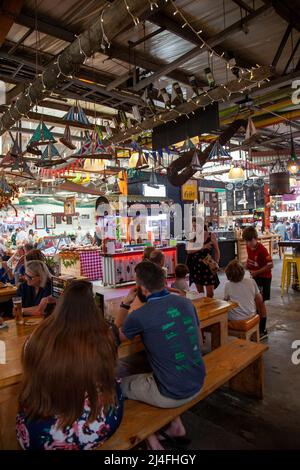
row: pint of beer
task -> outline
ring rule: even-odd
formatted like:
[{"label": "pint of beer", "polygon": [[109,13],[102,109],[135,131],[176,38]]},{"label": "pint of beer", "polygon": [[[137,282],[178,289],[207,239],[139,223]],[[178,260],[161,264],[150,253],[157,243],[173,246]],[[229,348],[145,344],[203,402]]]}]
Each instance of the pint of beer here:
[{"label": "pint of beer", "polygon": [[20,297],[14,297],[12,298],[13,304],[13,314],[15,318],[17,324],[24,324],[23,314],[22,309],[22,298]]}]

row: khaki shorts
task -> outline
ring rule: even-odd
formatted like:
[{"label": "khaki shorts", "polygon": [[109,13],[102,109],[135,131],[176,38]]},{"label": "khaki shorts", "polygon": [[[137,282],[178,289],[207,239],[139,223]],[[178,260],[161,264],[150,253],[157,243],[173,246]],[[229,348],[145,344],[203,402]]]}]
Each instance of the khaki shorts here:
[{"label": "khaki shorts", "polygon": [[182,399],[173,399],[162,395],[157,386],[156,382],[154,378],[153,373],[148,373],[146,374],[139,374],[133,375],[123,378],[121,383],[123,394],[126,398],[143,402],[161,408],[174,408],[179,407],[184,404],[192,400],[199,392],[192,396],[188,398]]}]

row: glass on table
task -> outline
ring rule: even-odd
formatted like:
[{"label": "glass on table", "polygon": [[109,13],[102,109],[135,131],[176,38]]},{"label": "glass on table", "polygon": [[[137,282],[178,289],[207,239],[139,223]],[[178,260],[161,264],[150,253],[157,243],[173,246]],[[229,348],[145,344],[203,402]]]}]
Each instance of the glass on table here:
[{"label": "glass on table", "polygon": [[13,314],[15,318],[17,324],[23,325],[24,323],[22,307],[22,297],[20,297],[16,296],[12,298],[13,306]]}]

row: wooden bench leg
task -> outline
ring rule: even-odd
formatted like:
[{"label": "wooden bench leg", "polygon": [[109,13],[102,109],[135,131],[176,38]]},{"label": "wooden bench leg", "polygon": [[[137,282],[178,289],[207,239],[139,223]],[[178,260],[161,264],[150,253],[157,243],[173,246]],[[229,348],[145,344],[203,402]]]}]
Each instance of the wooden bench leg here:
[{"label": "wooden bench leg", "polygon": [[217,349],[217,348],[221,346],[221,328],[220,323],[215,323],[217,324],[210,325],[208,328],[208,330],[211,334],[211,350]]},{"label": "wooden bench leg", "polygon": [[262,356],[248,366],[233,378],[229,382],[229,387],[232,389],[242,393],[262,399],[263,397],[264,379],[263,362],[263,358]]}]

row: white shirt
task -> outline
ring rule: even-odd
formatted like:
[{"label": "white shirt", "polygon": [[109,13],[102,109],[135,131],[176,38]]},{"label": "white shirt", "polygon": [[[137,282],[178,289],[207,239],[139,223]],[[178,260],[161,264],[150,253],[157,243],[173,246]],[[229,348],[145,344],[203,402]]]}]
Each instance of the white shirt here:
[{"label": "white shirt", "polygon": [[256,283],[253,279],[248,278],[244,278],[243,280],[237,283],[229,281],[225,285],[224,299],[229,300],[235,302],[240,305],[229,312],[229,320],[244,320],[255,314],[256,314],[256,307],[255,298],[259,291],[258,287]]},{"label": "white shirt", "polygon": [[27,237],[26,231],[22,230],[18,232],[16,236],[16,242],[23,242]]}]

